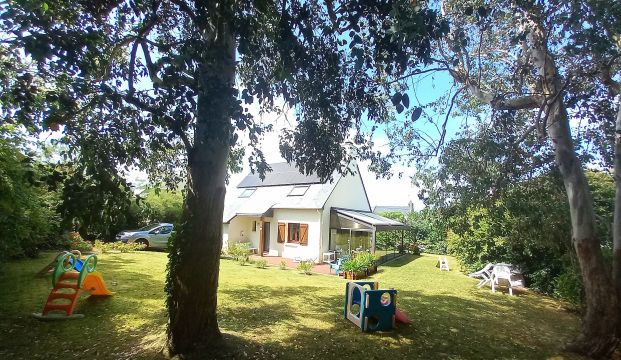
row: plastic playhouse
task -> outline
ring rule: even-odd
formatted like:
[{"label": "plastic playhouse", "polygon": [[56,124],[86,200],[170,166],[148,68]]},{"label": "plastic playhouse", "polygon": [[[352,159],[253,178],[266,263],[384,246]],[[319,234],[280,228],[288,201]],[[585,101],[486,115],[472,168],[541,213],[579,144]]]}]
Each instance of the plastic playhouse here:
[{"label": "plastic playhouse", "polygon": [[114,294],[106,288],[104,280],[100,273],[94,271],[97,264],[97,259],[96,255],[90,255],[83,261],[78,258],[74,253],[66,253],[59,257],[52,277],[53,288],[50,293],[44,305],[42,313],[33,313],[34,317],[41,320],[57,320],[83,318],[84,314],[74,314],[73,312],[80,294],[80,290],[88,291],[93,296],[109,296]]},{"label": "plastic playhouse", "polygon": [[352,322],[366,332],[385,331],[393,329],[396,321],[408,324],[410,322],[405,315],[399,312],[397,308],[397,290],[391,289],[378,289],[378,282],[358,281],[356,282],[348,282],[346,285],[345,300],[344,317]]}]

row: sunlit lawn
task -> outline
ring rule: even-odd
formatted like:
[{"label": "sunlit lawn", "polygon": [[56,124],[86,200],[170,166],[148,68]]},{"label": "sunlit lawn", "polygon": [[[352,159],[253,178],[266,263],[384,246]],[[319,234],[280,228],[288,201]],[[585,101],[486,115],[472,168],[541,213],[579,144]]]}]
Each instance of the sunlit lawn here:
[{"label": "sunlit lawn", "polygon": [[[554,301],[528,292],[510,298],[506,292],[493,294],[488,289],[475,289],[476,280],[468,278],[457,271],[441,272],[435,267],[435,256],[406,256],[383,266],[375,277],[381,287],[398,289],[398,307],[414,321],[389,333],[367,334],[342,317],[345,281],[333,276],[300,274],[296,270],[258,269],[250,265],[242,267],[229,260],[222,260],[219,296],[220,326],[238,358],[312,359],[518,359],[572,358],[561,352],[562,345],[577,334],[579,322],[575,315],[566,312]],[[119,359],[163,359],[166,317],[163,290],[167,257],[164,252],[141,252],[129,254],[100,254],[98,268],[115,296],[91,301],[84,293],[75,312],[85,314],[86,318],[61,322],[40,322],[29,316],[33,312],[39,312],[51,288],[50,278],[37,278],[33,275],[56,255],[49,253],[36,260],[26,260],[2,265],[0,272],[0,359],[64,358]],[[203,271],[198,263],[195,271]]]}]

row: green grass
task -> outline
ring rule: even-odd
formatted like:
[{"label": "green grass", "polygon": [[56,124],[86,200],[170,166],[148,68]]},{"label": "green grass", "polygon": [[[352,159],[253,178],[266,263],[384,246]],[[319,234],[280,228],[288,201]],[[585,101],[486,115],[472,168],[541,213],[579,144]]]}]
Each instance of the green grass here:
[{"label": "green grass", "polygon": [[[277,359],[335,359],[346,358],[369,359],[518,359],[573,358],[561,352],[561,346],[578,333],[578,317],[562,310],[558,302],[529,292],[515,297],[474,288],[477,282],[456,271],[442,272],[435,268],[436,256],[404,257],[380,267],[380,272],[374,276],[382,288],[396,288],[399,292],[398,307],[414,321],[410,326],[401,326],[392,332],[367,334],[342,317],[345,281],[333,276],[300,274],[296,269],[283,271],[275,267],[260,270],[252,266],[241,266],[230,260],[222,260],[219,296],[219,325],[239,357]],[[36,260],[26,260],[4,264],[0,271],[0,359],[44,358],[163,359],[166,317],[163,290],[167,257],[165,253],[139,252],[124,254],[106,254],[99,257],[98,269],[115,295],[106,299],[89,300],[86,294],[82,295],[75,312],[85,314],[86,318],[61,322],[40,322],[29,316],[33,312],[39,312],[51,288],[50,278],[35,278],[34,274],[55,256],[49,253]]]}]

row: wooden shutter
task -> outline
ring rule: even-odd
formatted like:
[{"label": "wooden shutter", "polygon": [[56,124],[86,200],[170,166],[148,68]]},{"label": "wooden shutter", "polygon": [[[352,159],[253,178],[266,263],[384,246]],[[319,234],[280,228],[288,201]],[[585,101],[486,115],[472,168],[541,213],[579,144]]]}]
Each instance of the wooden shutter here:
[{"label": "wooden shutter", "polygon": [[285,241],[286,231],[286,224],[284,223],[278,223],[278,237],[277,242],[282,243],[286,242]]},{"label": "wooden shutter", "polygon": [[300,244],[303,245],[307,245],[308,243],[308,224],[300,224]]}]

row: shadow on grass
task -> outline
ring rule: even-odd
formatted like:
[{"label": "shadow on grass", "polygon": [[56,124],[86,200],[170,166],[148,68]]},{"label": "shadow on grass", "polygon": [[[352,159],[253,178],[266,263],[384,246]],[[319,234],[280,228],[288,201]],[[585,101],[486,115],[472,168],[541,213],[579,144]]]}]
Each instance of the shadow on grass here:
[{"label": "shadow on grass", "polygon": [[[510,297],[505,294],[491,294],[488,290],[465,289],[470,298],[461,297],[459,293],[430,294],[427,288],[412,290],[409,286],[399,290],[398,307],[412,320],[412,324],[384,333],[365,333],[343,317],[344,284],[325,277],[306,277],[274,270],[270,279],[270,271],[260,272],[263,278],[252,279],[252,272],[244,273],[229,284],[222,282],[219,293],[219,319],[225,342],[222,346],[205,347],[181,359],[304,359],[308,358],[397,359],[498,359],[542,359],[558,355],[560,347],[578,330],[575,318],[554,310],[552,302],[527,293],[518,297]],[[97,359],[164,359],[166,316],[164,301],[163,258],[141,260],[141,256],[114,255],[103,258],[98,268],[114,296],[106,299],[80,299],[76,311],[85,315],[84,319],[69,322],[41,323],[29,317],[33,303],[39,310],[51,286],[49,278],[32,280],[32,274],[20,272],[26,267],[9,265],[9,276],[0,275],[0,339],[0,358],[41,358],[68,348],[76,358],[86,354]],[[393,282],[404,277],[409,269],[402,268],[393,270],[398,278],[381,280]],[[409,263],[419,258],[412,255],[394,260]],[[288,282],[273,282],[276,276],[291,276]],[[441,274],[446,280],[449,274]]]},{"label": "shadow on grass", "polygon": [[[163,281],[153,276],[131,257],[113,255],[102,257],[96,270],[101,272],[107,287],[116,294],[110,297],[89,297],[87,292],[82,292],[77,302],[74,314],[85,314],[83,319],[69,321],[43,322],[36,320],[29,315],[33,312],[40,312],[52,286],[49,276],[41,278],[32,278],[33,272],[20,271],[24,267],[37,270],[39,264],[48,261],[55,254],[47,254],[41,259],[10,263],[7,270],[13,275],[7,278],[0,276],[0,285],[4,289],[0,294],[0,349],[0,358],[10,359],[45,358],[53,354],[66,358],[79,357],[85,354],[97,359],[162,359],[160,340],[151,339],[151,334],[163,334],[167,318],[163,305]],[[21,280],[14,281],[17,275]]]},{"label": "shadow on grass", "polygon": [[[343,295],[322,296],[316,288],[304,286],[294,289],[283,289],[257,286],[223,291],[221,293],[244,300],[239,306],[220,308],[219,316],[222,329],[233,334],[244,334],[244,338],[229,337],[236,348],[243,349],[241,353],[225,353],[222,358],[262,358],[297,359],[308,356],[312,358],[334,356],[352,358],[360,356],[367,358],[417,359],[440,358],[489,359],[505,358],[526,359],[550,357],[559,354],[562,345],[570,336],[559,340],[558,334],[567,333],[566,328],[574,324],[566,318],[561,320],[547,308],[538,306],[535,297],[519,299],[501,295],[492,295],[493,301],[475,301],[447,295],[425,295],[417,291],[399,291],[399,308],[413,320],[411,326],[400,325],[391,332],[379,333],[364,333],[348,320],[343,319]],[[304,306],[297,299],[302,297],[314,306]],[[273,304],[274,299],[283,300]]]}]

